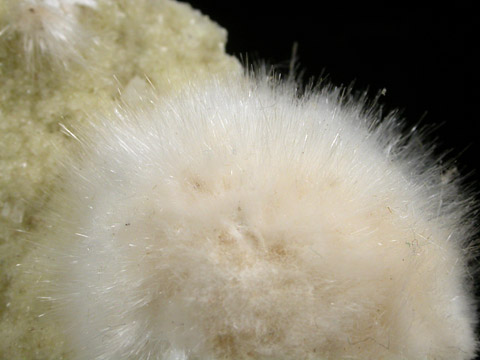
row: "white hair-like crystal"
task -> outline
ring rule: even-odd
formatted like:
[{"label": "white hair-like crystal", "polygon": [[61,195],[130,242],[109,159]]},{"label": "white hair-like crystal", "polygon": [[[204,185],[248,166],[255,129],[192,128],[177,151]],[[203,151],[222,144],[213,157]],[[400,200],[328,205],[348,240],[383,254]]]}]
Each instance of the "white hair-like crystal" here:
[{"label": "white hair-like crystal", "polygon": [[95,8],[97,0],[14,0],[7,2],[7,11],[9,15],[9,24],[1,30],[0,34],[18,34],[21,38],[26,63],[29,68],[34,68],[39,59],[44,59],[52,64],[68,65],[72,61],[77,63],[82,61],[81,51],[86,40],[84,30],[78,22],[76,16],[76,7],[80,5]]},{"label": "white hair-like crystal", "polygon": [[193,82],[176,94],[155,99],[152,105],[119,106],[115,111],[98,117],[89,131],[72,131],[82,144],[82,156],[66,177],[62,192],[52,204],[50,246],[55,250],[47,257],[55,286],[50,292],[59,322],[65,326],[69,347],[75,359],[347,359],[471,359],[475,353],[474,312],[466,284],[466,250],[473,231],[467,218],[471,200],[460,192],[457,179],[443,175],[446,170],[435,163],[426,147],[420,148],[417,130],[402,136],[398,119],[393,114],[380,122],[379,114],[361,100],[351,100],[338,89],[328,88],[298,96],[293,84],[273,81],[267,76],[234,77]]}]

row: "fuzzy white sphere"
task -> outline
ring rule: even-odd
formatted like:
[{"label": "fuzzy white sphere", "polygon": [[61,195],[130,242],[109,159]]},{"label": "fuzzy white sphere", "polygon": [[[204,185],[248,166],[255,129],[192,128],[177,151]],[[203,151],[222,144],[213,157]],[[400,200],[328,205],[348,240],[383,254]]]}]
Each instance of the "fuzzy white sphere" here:
[{"label": "fuzzy white sphere", "polygon": [[152,105],[121,106],[100,118],[89,131],[74,132],[83,145],[82,159],[66,177],[63,192],[53,204],[57,216],[50,219],[53,230],[50,257],[55,285],[51,295],[59,321],[65,328],[72,357],[76,359],[432,359],[472,359],[476,345],[473,333],[474,315],[464,281],[466,267],[463,251],[471,231],[465,220],[465,205],[454,181],[433,163],[427,150],[419,148],[416,132],[400,136],[398,120],[391,116],[378,124],[378,114],[360,102],[346,100],[336,88],[298,96],[292,83],[277,83],[265,76],[193,82],[178,94],[155,99]]}]

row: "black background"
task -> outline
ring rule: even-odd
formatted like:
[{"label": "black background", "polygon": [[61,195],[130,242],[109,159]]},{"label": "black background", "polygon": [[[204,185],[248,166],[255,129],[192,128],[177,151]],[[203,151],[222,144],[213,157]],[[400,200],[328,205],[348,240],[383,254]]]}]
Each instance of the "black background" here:
[{"label": "black background", "polygon": [[385,88],[387,94],[380,99],[385,111],[399,110],[407,125],[433,126],[434,130],[429,141],[435,141],[437,156],[448,151],[448,157],[456,159],[455,164],[475,192],[479,190],[480,176],[477,172],[479,147],[477,139],[478,116],[474,111],[473,53],[478,46],[478,37],[474,41],[473,30],[480,22],[472,7],[450,7],[444,10],[436,8],[378,8],[372,9],[343,7],[334,9],[325,7],[321,1],[297,1],[285,3],[262,1],[218,1],[194,0],[189,3],[228,30],[227,52],[244,59],[248,56],[249,64],[262,59],[287,72],[292,53],[293,44],[297,42],[297,64],[304,74],[304,79],[325,79],[330,83],[338,86],[353,85],[354,91],[368,91],[372,98]]},{"label": "black background", "polygon": [[475,155],[480,150],[476,139],[478,117],[473,114],[473,52],[478,45],[473,40],[473,28],[480,20],[469,7],[441,11],[428,8],[411,10],[401,9],[349,10],[324,8],[316,1],[295,1],[282,6],[280,2],[256,1],[245,1],[241,2],[194,0],[188,2],[228,30],[227,52],[245,59],[247,55],[250,63],[261,60],[288,70],[293,44],[298,43],[297,63],[305,78],[325,79],[334,85],[353,85],[356,91],[368,90],[372,98],[385,88],[387,95],[380,98],[385,111],[399,110],[409,125],[423,124],[435,126],[434,136],[440,152],[449,151],[457,160],[457,165],[462,174],[480,177],[475,172],[478,162]]}]

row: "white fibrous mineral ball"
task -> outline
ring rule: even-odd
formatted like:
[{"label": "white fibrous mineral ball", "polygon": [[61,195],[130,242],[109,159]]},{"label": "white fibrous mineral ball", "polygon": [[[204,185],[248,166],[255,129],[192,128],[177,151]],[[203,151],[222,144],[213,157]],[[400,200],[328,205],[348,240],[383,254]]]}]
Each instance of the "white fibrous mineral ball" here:
[{"label": "white fibrous mineral ball", "polygon": [[67,167],[62,191],[52,203],[48,256],[53,286],[48,290],[57,319],[64,328],[69,349],[74,359],[320,359],[472,359],[476,346],[473,331],[475,317],[467,287],[465,250],[472,232],[468,219],[468,198],[461,193],[456,180],[435,162],[416,130],[402,136],[399,121],[393,115],[381,120],[377,111],[331,87],[299,95],[294,84],[275,81],[271,77],[246,75],[192,82],[175,94],[118,106],[113,112],[95,116],[90,129],[68,129],[81,144],[81,155]]}]

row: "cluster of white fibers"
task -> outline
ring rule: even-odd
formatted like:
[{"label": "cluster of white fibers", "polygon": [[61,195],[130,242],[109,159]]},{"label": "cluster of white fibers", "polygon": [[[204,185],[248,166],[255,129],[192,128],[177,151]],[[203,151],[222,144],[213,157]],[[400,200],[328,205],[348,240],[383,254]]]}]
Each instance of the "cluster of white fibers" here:
[{"label": "cluster of white fibers", "polygon": [[32,69],[39,60],[44,58],[52,64],[59,64],[66,66],[70,62],[81,62],[82,58],[81,51],[86,41],[84,30],[78,22],[76,16],[77,6],[96,7],[96,0],[9,0],[8,5],[9,25],[0,32],[20,36],[27,65]]},{"label": "cluster of white fibers", "polygon": [[333,359],[471,359],[475,354],[474,311],[465,283],[466,263],[463,253],[472,232],[465,218],[468,201],[459,194],[458,186],[431,159],[428,151],[417,149],[419,141],[415,131],[406,137],[399,134],[399,122],[392,115],[380,123],[376,111],[366,109],[365,103],[345,99],[339,89],[330,88],[297,96],[294,84],[277,82],[266,76],[235,77],[192,83],[174,95],[157,98],[149,105],[119,105],[115,111],[97,118],[89,131],[73,132],[83,147],[81,159],[66,176],[62,194],[51,205],[57,216],[50,219],[52,252],[48,256],[55,279],[51,295],[59,323],[64,325],[73,359]]}]

